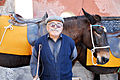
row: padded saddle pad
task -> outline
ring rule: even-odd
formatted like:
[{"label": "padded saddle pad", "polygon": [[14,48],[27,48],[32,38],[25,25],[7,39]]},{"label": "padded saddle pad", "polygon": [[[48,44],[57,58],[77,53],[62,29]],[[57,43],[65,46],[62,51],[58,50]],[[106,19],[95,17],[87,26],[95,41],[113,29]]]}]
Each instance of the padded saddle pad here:
[{"label": "padded saddle pad", "polygon": [[28,42],[27,35],[27,26],[16,26],[12,25],[13,29],[14,30],[7,29],[5,34],[4,37],[3,36],[3,35],[5,31],[5,27],[6,27],[11,24],[7,21],[11,19],[9,16],[5,16],[3,15],[1,16],[0,17],[0,41],[1,41],[2,36],[3,38],[3,40],[0,46],[0,53],[10,54],[17,55],[31,55],[32,53],[31,46]]},{"label": "padded saddle pad", "polygon": [[[110,51],[110,56],[109,60],[106,64],[100,65],[102,64],[98,64],[95,66],[108,67],[120,67],[120,58],[116,58],[116,57],[112,55],[111,50]],[[91,50],[87,49],[87,60],[86,65],[89,66],[93,66],[92,59],[92,55]],[[94,57],[93,56],[93,60],[96,65],[96,63],[97,59]]]},{"label": "padded saddle pad", "polygon": [[116,57],[116,58],[120,58],[120,33],[115,33],[117,34],[107,34],[108,43],[109,43],[112,55]]}]

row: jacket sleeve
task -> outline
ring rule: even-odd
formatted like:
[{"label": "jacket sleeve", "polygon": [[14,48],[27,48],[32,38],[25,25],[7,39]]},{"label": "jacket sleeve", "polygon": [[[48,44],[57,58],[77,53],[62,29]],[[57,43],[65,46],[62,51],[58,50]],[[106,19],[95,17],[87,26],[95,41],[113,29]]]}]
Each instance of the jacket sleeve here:
[{"label": "jacket sleeve", "polygon": [[77,51],[74,40],[71,39],[71,51],[72,49],[71,57],[72,62],[77,56]]},{"label": "jacket sleeve", "polygon": [[30,63],[31,73],[33,77],[36,75],[37,65],[37,53],[35,49],[35,47],[33,47],[32,55],[31,56]]},{"label": "jacket sleeve", "polygon": [[72,62],[77,56],[77,50],[75,45],[72,53],[71,56]]},{"label": "jacket sleeve", "polygon": [[35,47],[34,45],[31,57],[30,62],[31,73],[33,77],[35,76],[37,71],[37,67],[38,57],[39,45],[38,41],[36,42],[35,43]]}]

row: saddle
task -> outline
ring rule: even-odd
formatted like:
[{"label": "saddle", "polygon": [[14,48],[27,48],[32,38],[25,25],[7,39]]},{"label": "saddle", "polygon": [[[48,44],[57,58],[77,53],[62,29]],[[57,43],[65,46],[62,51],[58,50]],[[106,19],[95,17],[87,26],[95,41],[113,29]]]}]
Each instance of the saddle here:
[{"label": "saddle", "polygon": [[[34,18],[34,19],[25,19],[22,16],[18,14],[15,14],[14,12],[11,12],[11,14],[9,15],[10,16],[12,21],[11,21],[11,23],[27,24],[27,23],[41,23],[42,21],[45,21],[48,16],[47,11],[45,14],[42,18]],[[10,22],[10,21],[9,22]]]},{"label": "saddle", "polygon": [[102,17],[102,19],[101,24],[106,27],[107,31],[107,37],[109,45],[110,45],[111,53],[114,57],[119,58],[120,58],[120,23],[119,25],[120,21],[120,17]]},{"label": "saddle", "polygon": [[17,26],[13,25],[7,21],[11,19],[9,16],[5,15],[1,15],[0,18],[0,23],[1,21],[0,26],[1,24],[0,29],[0,53],[3,53],[17,55],[31,55],[31,47],[29,43],[28,44],[27,35],[27,26]]},{"label": "saddle", "polygon": [[26,24],[27,26],[27,35],[28,41],[30,44],[30,45],[34,46],[34,42],[42,35],[46,33],[46,30],[44,29],[45,27],[45,23],[44,22],[48,16],[48,15],[46,12],[45,15],[41,18],[27,19],[21,18],[23,17],[18,14],[15,14],[13,11],[9,16],[12,18],[9,20],[9,24],[10,23],[14,25],[20,27],[18,26],[23,26],[23,28]]},{"label": "saddle", "polygon": [[120,31],[112,33],[107,33],[108,43],[109,43],[112,55],[116,57],[116,58],[120,58]]}]

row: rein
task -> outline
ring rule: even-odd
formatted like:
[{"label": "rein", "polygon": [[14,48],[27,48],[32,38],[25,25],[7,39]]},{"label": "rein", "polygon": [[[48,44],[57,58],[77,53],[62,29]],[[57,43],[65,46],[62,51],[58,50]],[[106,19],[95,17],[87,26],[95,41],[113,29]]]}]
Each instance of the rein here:
[{"label": "rein", "polygon": [[[100,49],[109,48],[111,47],[109,46],[97,47],[95,46],[93,38],[93,35],[92,30],[93,32],[92,27],[96,26],[100,26],[101,28],[101,25],[90,25],[91,34],[91,38],[93,47],[93,49],[91,49],[92,55],[92,61],[93,65],[97,65],[97,63],[95,64],[93,60],[94,55],[93,57],[93,55],[96,49]],[[103,27],[105,32],[107,32],[106,28],[104,27]]]}]

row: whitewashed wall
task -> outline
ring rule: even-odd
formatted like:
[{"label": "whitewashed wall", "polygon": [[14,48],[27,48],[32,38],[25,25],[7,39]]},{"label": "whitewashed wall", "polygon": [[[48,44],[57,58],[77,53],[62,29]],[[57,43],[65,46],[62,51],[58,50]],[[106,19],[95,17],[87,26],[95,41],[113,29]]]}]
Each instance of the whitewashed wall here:
[{"label": "whitewashed wall", "polygon": [[20,14],[23,18],[28,19],[34,18],[33,17],[33,11],[32,0],[15,0],[15,13]]},{"label": "whitewashed wall", "polygon": [[15,10],[15,3],[14,5],[15,0],[6,0],[5,4],[3,5],[5,6],[0,6],[0,14],[5,14],[5,15],[9,13],[10,12],[16,11]]}]

